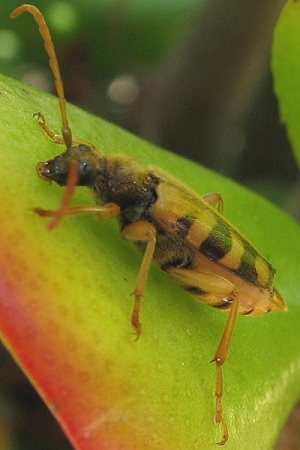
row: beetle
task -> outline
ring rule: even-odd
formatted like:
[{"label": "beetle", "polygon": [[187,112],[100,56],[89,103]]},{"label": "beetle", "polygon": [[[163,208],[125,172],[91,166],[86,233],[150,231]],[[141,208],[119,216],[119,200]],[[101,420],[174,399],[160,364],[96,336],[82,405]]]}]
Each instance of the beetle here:
[{"label": "beetle", "polygon": [[[49,229],[54,229],[66,215],[93,213],[103,220],[118,218],[122,237],[135,243],[144,254],[136,282],[131,322],[138,340],[142,330],[140,319],[141,300],[144,296],[149,271],[153,259],[180,286],[198,300],[228,313],[229,317],[213,360],[216,364],[216,387],[215,422],[224,428],[220,446],[228,441],[228,428],[222,413],[223,381],[222,367],[228,356],[237,314],[256,316],[273,311],[283,311],[287,309],[285,302],[273,285],[275,270],[258,252],[246,238],[223,217],[223,197],[217,193],[200,197],[177,180],[159,168],[147,167],[126,156],[104,156],[94,145],[73,139],[67,116],[64,88],[55,51],[47,25],[41,12],[34,5],[22,5],[12,12],[11,17],[15,18],[24,12],[29,12],[34,16],[44,41],[58,96],[62,121],[62,135],[57,135],[47,126],[43,113],[38,113],[39,125],[51,139],[66,146],[65,152],[54,158],[36,165],[38,174],[43,180],[53,181],[66,188],[59,208],[53,211],[35,207],[35,212],[41,216],[50,217]],[[72,196],[77,186],[86,186],[94,192],[97,205],[71,206]]]}]

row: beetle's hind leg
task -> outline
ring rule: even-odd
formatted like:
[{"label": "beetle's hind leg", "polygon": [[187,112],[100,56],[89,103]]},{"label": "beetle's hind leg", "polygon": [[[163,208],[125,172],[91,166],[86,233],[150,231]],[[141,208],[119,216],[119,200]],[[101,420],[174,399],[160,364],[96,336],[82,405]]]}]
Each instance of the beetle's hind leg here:
[{"label": "beetle's hind leg", "polygon": [[147,221],[139,221],[127,225],[122,231],[122,235],[125,239],[137,242],[144,242],[146,245],[142,262],[138,276],[135,289],[133,293],[135,299],[131,318],[131,322],[136,331],[136,338],[138,339],[142,331],[142,327],[139,319],[141,304],[141,300],[144,295],[146,287],[148,276],[156,245],[156,230],[154,226]]},{"label": "beetle's hind leg", "polygon": [[175,279],[176,283],[189,292],[194,297],[198,300],[215,307],[219,307],[229,311],[229,316],[218,347],[212,362],[216,362],[216,387],[215,394],[216,398],[215,413],[215,422],[222,425],[223,429],[223,435],[222,440],[217,444],[223,445],[228,441],[228,428],[225,420],[223,416],[223,406],[222,401],[224,388],[223,385],[223,374],[222,367],[227,359],[233,334],[235,322],[238,312],[238,296],[237,290],[231,282],[221,276],[203,272],[179,268],[171,268],[167,270],[171,277]]},{"label": "beetle's hind leg", "polygon": [[220,342],[214,358],[212,361],[216,363],[216,389],[215,393],[216,397],[215,420],[217,424],[222,424],[223,428],[223,439],[217,444],[223,445],[227,442],[228,438],[228,430],[227,425],[223,417],[223,408],[222,404],[223,390],[223,378],[222,365],[226,362],[228,355],[233,334],[236,319],[238,312],[238,298],[237,295],[233,301],[228,320]]}]

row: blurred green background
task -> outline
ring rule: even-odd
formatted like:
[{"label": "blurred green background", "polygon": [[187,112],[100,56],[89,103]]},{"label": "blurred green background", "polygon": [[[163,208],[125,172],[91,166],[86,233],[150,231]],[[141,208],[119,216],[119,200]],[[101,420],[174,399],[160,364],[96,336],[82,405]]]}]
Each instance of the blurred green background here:
[{"label": "blurred green background", "polygon": [[[299,174],[278,113],[277,102],[272,90],[272,77],[270,69],[271,46],[273,29],[285,1],[226,0],[100,0],[44,1],[40,0],[34,3],[44,14],[51,32],[59,60],[68,100],[127,129],[163,147],[196,160],[257,190],[295,215],[299,214]],[[68,449],[69,445],[33,390],[1,349],[0,408],[0,450]],[[11,22],[9,15],[20,3],[10,0],[2,0],[0,16],[0,72],[54,93],[53,79],[37,26],[28,13]]]},{"label": "blurred green background", "polygon": [[[220,3],[216,0],[103,0],[41,1],[35,2],[44,14],[52,34],[60,63],[67,99],[85,109],[116,123],[161,146],[196,160],[260,191],[273,201],[284,205],[288,204],[298,173],[285,134],[284,126],[280,123],[275,96],[272,91],[272,78],[270,70],[270,56],[273,29],[285,0],[272,1],[224,0]],[[10,11],[20,4],[10,0],[2,0],[0,21],[0,72],[54,93],[53,79],[36,25],[28,14],[9,21]]]}]

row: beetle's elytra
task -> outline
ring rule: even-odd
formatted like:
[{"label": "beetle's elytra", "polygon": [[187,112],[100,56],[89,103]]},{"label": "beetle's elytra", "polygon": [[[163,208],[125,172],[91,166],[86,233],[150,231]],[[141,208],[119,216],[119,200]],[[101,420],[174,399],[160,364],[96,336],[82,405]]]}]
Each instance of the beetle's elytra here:
[{"label": "beetle's elytra", "polygon": [[[62,120],[62,135],[58,136],[47,126],[43,114],[38,113],[40,126],[50,138],[66,146],[65,152],[49,161],[37,164],[38,175],[45,180],[51,180],[67,188],[60,207],[55,211],[36,208],[37,214],[51,218],[49,228],[53,229],[63,217],[71,214],[94,213],[101,219],[119,218],[122,237],[134,242],[144,253],[134,292],[135,299],[131,319],[138,338],[141,333],[140,303],[145,291],[149,270],[153,259],[183,288],[198,300],[228,313],[228,320],[213,360],[216,364],[216,396],[215,421],[224,428],[220,446],[228,441],[228,431],[222,408],[223,387],[222,366],[227,358],[237,315],[261,315],[267,312],[287,310],[286,303],[273,286],[274,269],[257,251],[223,216],[223,200],[219,194],[211,194],[201,198],[178,181],[158,168],[144,166],[132,159],[125,156],[106,157],[91,144],[73,140],[67,117],[65,96],[58,63],[49,31],[42,14],[34,5],[23,5],[14,10],[10,17],[16,17],[25,11],[31,13],[39,25],[55,80]],[[72,196],[76,186],[87,186],[95,193],[96,206],[70,206]]]}]

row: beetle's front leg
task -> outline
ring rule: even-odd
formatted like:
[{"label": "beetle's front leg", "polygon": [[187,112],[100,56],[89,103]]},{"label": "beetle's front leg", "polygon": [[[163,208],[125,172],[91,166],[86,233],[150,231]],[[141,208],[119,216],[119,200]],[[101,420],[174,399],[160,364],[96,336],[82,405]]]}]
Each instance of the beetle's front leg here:
[{"label": "beetle's front leg", "polygon": [[40,111],[32,116],[38,116],[38,121],[39,125],[47,136],[53,141],[58,144],[65,144],[68,149],[72,146],[77,146],[81,144],[89,145],[88,146],[93,149],[96,149],[95,145],[86,141],[79,140],[74,138],[73,140],[71,130],[68,125],[64,126],[62,130],[62,135],[57,134],[51,130],[49,126],[46,123],[45,117]]},{"label": "beetle's front leg", "polygon": [[64,144],[66,142],[65,141],[62,135],[58,135],[51,130],[46,123],[45,116],[40,112],[36,113],[33,115],[38,117],[38,122],[40,126],[47,136],[56,143],[60,144]]},{"label": "beetle's front leg", "polygon": [[156,229],[152,224],[146,221],[139,221],[128,225],[123,229],[121,234],[125,239],[137,242],[145,242],[146,246],[142,262],[138,276],[135,289],[133,293],[135,299],[131,318],[131,322],[136,331],[136,338],[138,339],[142,331],[142,327],[139,319],[141,304],[141,300],[144,295],[145,291],[150,267],[152,262],[156,244]]}]

